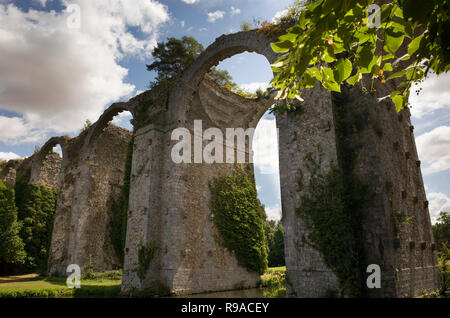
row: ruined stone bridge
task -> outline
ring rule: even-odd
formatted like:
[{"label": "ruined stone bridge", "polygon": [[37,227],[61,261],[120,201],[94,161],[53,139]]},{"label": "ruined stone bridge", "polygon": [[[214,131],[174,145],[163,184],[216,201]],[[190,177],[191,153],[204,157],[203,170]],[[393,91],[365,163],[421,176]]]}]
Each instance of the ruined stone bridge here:
[{"label": "ruined stone bridge", "polygon": [[[134,135],[128,218],[122,288],[124,293],[161,284],[168,287],[172,293],[186,294],[233,289],[236,285],[255,286],[260,276],[238,265],[235,255],[223,247],[215,239],[216,231],[211,214],[209,184],[215,177],[231,175],[233,164],[175,164],[171,159],[171,148],[177,142],[170,140],[173,128],[184,127],[193,132],[194,120],[203,120],[203,130],[213,127],[221,129],[255,127],[262,116],[274,102],[270,96],[247,100],[219,85],[206,74],[212,66],[229,57],[247,51],[264,55],[271,64],[278,58],[270,46],[271,38],[254,30],[222,36],[207,48],[167,91],[147,91],[125,102],[113,104],[89,129],[73,139],[58,137],[50,139],[39,152],[26,162],[31,168],[31,182],[57,186],[59,191],[49,262],[49,272],[64,274],[69,264],[79,264],[84,270],[90,265],[97,271],[119,268],[120,262],[113,250],[108,231],[111,200],[118,195],[124,171],[127,145],[132,133],[109,124],[113,117],[123,111],[130,111],[139,124]],[[370,105],[353,113],[362,124],[357,140],[358,152],[354,169],[355,174],[367,183],[373,196],[364,205],[363,244],[368,264],[379,264],[382,270],[382,288],[368,291],[372,297],[401,297],[438,289],[439,275],[426,198],[408,108],[398,113],[389,101],[376,102],[377,95],[365,94],[358,88],[348,88],[345,102],[355,105]],[[308,190],[298,188],[299,171],[303,171],[303,180],[309,179],[305,154],[310,153],[317,157],[321,156],[320,171],[327,172],[332,163],[340,164],[343,159],[339,157],[335,123],[337,102],[330,92],[317,85],[303,93],[302,111],[276,115],[276,122],[279,129],[279,159],[288,297],[322,297],[327,291],[340,289],[336,275],[325,263],[321,254],[303,241],[311,229],[295,212],[302,205],[301,198]],[[155,242],[158,248],[143,280],[138,277],[138,245]],[[64,150],[59,174],[48,173],[57,163],[46,163],[47,155],[57,143]],[[394,214],[400,211],[415,218],[398,235]],[[378,87],[378,96],[384,96],[392,87]],[[9,164],[3,175],[20,168]]]}]

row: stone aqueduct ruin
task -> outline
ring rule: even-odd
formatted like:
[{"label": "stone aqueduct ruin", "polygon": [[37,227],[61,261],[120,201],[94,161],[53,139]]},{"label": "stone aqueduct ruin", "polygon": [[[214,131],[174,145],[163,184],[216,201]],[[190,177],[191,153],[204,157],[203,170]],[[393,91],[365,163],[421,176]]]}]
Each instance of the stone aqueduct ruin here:
[{"label": "stone aqueduct ruin", "polygon": [[[214,127],[221,129],[255,127],[262,116],[275,101],[271,98],[245,99],[222,87],[205,74],[222,60],[245,51],[260,53],[272,64],[277,58],[270,46],[270,39],[258,31],[247,31],[220,37],[206,49],[170,90],[165,92],[147,91],[125,102],[113,104],[88,131],[73,139],[58,137],[51,138],[40,151],[20,164],[12,161],[4,168],[0,177],[13,184],[16,175],[31,167],[30,182],[49,185],[59,189],[49,261],[49,272],[65,274],[68,264],[78,264],[85,270],[90,263],[97,272],[119,267],[108,233],[111,199],[118,194],[123,175],[127,145],[132,133],[109,124],[114,116],[125,110],[136,116],[142,104],[147,105],[145,116],[148,120],[135,133],[132,161],[131,183],[122,288],[123,292],[142,289],[163,283],[175,294],[186,294],[233,289],[238,282],[253,287],[260,276],[239,266],[234,254],[220,245],[214,237],[216,232],[209,204],[210,197],[209,182],[216,177],[229,175],[233,169],[233,164],[175,164],[171,159],[171,147],[177,142],[170,139],[173,128],[187,127],[192,133],[194,120],[203,120],[203,129]],[[382,271],[382,288],[368,291],[371,297],[401,297],[438,289],[439,272],[424,188],[408,108],[398,113],[390,102],[375,102],[377,96],[362,93],[358,88],[348,89],[347,99],[348,103],[372,105],[355,114],[365,125],[358,137],[359,149],[354,172],[367,183],[373,195],[364,205],[364,251],[369,264],[380,264]],[[327,90],[317,86],[304,92],[303,112],[289,112],[275,117],[279,131],[279,155],[288,297],[321,297],[328,290],[337,288],[337,277],[325,264],[320,253],[304,242],[303,238],[310,232],[308,225],[296,215],[296,208],[301,207],[301,198],[305,191],[298,188],[298,170],[304,171],[303,180],[309,179],[304,154],[321,152],[320,171],[327,172],[332,162],[339,163],[333,110],[336,102]],[[138,245],[154,241],[158,247],[142,282],[138,276]],[[396,234],[393,214],[402,211],[413,218],[400,235]],[[54,155],[47,156],[58,143],[63,151],[62,165]],[[377,87],[377,94],[384,97],[391,87]]]}]

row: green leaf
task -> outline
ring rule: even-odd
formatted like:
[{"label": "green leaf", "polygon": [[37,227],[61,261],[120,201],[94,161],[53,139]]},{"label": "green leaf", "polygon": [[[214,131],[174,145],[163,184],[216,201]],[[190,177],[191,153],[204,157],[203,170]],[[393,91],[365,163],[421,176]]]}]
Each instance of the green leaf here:
[{"label": "green leaf", "polygon": [[392,99],[396,107],[397,112],[401,111],[404,107],[404,97],[401,95],[395,95]]},{"label": "green leaf", "polygon": [[334,77],[333,70],[330,68],[322,68],[322,79],[323,77],[322,84],[323,86],[330,91],[332,91],[341,92],[340,87],[340,86],[336,81]]},{"label": "green leaf", "polygon": [[408,53],[411,57],[412,56],[416,53],[420,46],[421,41],[423,38],[423,33],[421,36],[417,37],[411,41],[411,42],[408,48]]},{"label": "green leaf", "polygon": [[402,71],[397,72],[389,76],[387,79],[388,80],[395,78],[397,78],[405,76],[407,71],[406,70],[402,70]]},{"label": "green leaf", "polygon": [[272,48],[274,52],[279,53],[281,53],[288,52],[291,47],[292,49],[293,43],[290,41],[286,40],[284,41],[283,41],[275,43],[271,43]]},{"label": "green leaf", "polygon": [[362,79],[362,73],[359,72],[354,75],[350,77],[346,80],[347,83],[353,86],[354,85],[360,80]]},{"label": "green leaf", "polygon": [[352,63],[347,59],[342,59],[341,57],[337,63],[333,72],[334,73],[334,77],[337,83],[341,83],[342,82],[350,76],[352,71]]},{"label": "green leaf", "polygon": [[320,71],[317,67],[310,67],[304,72],[306,73],[320,81],[322,81],[322,75]]},{"label": "green leaf", "polygon": [[334,55],[334,51],[332,47],[330,46],[328,46],[324,51],[321,57],[323,61],[327,63],[331,63],[335,61],[336,59]]},{"label": "green leaf", "polygon": [[405,36],[404,33],[400,32],[398,29],[394,31],[394,28],[388,28],[385,33],[385,47],[389,53],[394,54],[402,44],[404,40]]},{"label": "green leaf", "polygon": [[393,71],[392,64],[390,63],[386,63],[385,65],[384,63],[383,70],[383,71],[387,72],[388,71]]}]

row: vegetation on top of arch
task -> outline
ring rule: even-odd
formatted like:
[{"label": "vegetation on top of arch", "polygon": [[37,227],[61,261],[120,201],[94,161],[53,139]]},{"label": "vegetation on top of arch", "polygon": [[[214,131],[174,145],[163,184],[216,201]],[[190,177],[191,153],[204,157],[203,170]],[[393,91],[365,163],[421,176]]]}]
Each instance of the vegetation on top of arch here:
[{"label": "vegetation on top of arch", "polygon": [[[181,75],[183,71],[187,70],[204,50],[204,46],[192,37],[185,36],[180,39],[174,38],[168,38],[166,42],[158,42],[157,47],[152,51],[153,63],[146,66],[148,71],[155,71],[157,75],[154,81],[150,82],[149,88],[153,90],[159,90],[165,92],[172,86],[173,81],[176,77]],[[255,99],[266,94],[260,90],[254,94],[241,88],[234,82],[232,77],[227,70],[222,70],[212,67],[208,73],[215,81],[230,91],[244,98],[251,99]]]},{"label": "vegetation on top of arch", "polygon": [[[273,71],[278,73],[272,81],[273,86],[279,89],[278,99],[301,99],[301,91],[312,86],[319,80],[327,90],[340,92],[342,84],[354,85],[361,81],[364,73],[372,76],[372,91],[374,82],[378,81],[383,84],[395,78],[405,79],[394,92],[383,98],[391,98],[399,111],[407,106],[412,83],[423,80],[431,70],[439,75],[450,70],[450,11],[449,0],[427,0],[419,4],[413,0],[394,0],[379,7],[375,13],[369,9],[375,0],[313,0],[302,10],[297,24],[287,30],[272,47],[275,52],[284,53],[272,67]],[[410,45],[405,53],[401,48],[404,43]],[[378,12],[380,20],[375,20]]]}]

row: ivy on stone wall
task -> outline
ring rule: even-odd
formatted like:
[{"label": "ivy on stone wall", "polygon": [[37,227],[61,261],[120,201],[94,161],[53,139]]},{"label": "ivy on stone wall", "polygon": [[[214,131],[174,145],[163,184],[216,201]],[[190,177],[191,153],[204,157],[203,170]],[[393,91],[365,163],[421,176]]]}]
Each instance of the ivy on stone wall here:
[{"label": "ivy on stone wall", "polygon": [[335,121],[339,166],[332,164],[330,170],[326,173],[320,173],[321,157],[315,159],[312,154],[307,154],[305,158],[308,169],[311,175],[309,183],[306,187],[308,193],[302,196],[302,206],[297,209],[298,215],[303,218],[310,227],[311,231],[306,241],[320,252],[326,265],[335,273],[339,281],[340,288],[343,295],[356,297],[364,295],[365,272],[362,229],[363,219],[362,207],[368,198],[368,189],[353,173],[357,150],[355,143],[355,136],[358,132],[356,125],[361,125],[361,120],[354,121],[355,112],[348,116],[350,107],[344,104],[344,96],[338,96],[341,100],[335,99],[334,103]]},{"label": "ivy on stone wall", "polygon": [[112,243],[114,250],[122,265],[124,260],[124,252],[126,236],[127,219],[129,203],[130,185],[134,139],[134,133],[128,145],[123,181],[123,185],[121,187],[119,198],[113,198],[112,203],[111,210],[110,233]]},{"label": "ivy on stone wall", "polygon": [[268,265],[263,222],[265,214],[257,195],[253,174],[249,169],[236,166],[232,175],[225,177],[216,179],[210,187],[211,193],[211,207],[214,218],[214,222],[218,232],[221,245],[229,250],[234,252],[239,264],[251,271],[263,274]]}]

